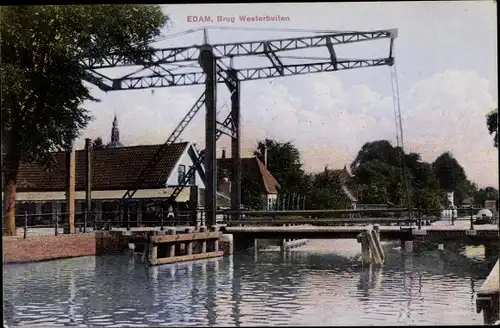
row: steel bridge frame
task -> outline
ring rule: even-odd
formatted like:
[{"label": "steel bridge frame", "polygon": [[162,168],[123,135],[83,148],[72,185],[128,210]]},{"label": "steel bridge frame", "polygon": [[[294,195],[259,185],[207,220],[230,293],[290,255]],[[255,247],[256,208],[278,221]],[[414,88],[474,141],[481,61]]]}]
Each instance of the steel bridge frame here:
[{"label": "steel bridge frame", "polygon": [[[231,216],[234,221],[241,216],[241,106],[240,102],[241,82],[245,81],[342,70],[367,67],[390,66],[394,65],[393,44],[398,33],[396,29],[374,31],[336,32],[320,35],[269,40],[218,44],[210,45],[205,31],[205,44],[185,47],[154,49],[143,54],[148,59],[134,61],[126,60],[123,54],[113,53],[101,60],[84,58],[79,62],[86,72],[84,79],[104,91],[112,91],[194,85],[205,85],[204,97],[199,98],[204,101],[206,110],[205,123],[205,149],[200,154],[197,162],[193,166],[191,174],[195,173],[195,168],[204,163],[206,173],[205,190],[205,219],[208,225],[216,224],[217,202],[216,198],[217,188],[217,156],[216,141],[223,133],[231,137],[232,170],[231,175]],[[388,57],[378,58],[343,60],[338,60],[334,47],[338,45],[379,40],[390,40]],[[326,62],[318,58],[311,62],[300,64],[285,64],[278,54],[289,51],[324,47],[328,52],[330,60]],[[231,113],[223,122],[217,121],[217,87],[218,83],[224,83],[231,93]],[[233,58],[244,56],[267,56],[272,66],[242,68],[233,68]],[[162,151],[158,151],[141,173],[133,187],[123,196],[123,200],[131,198],[140,187],[149,170],[159,162]],[[128,66],[142,66],[138,71],[115,79],[97,71],[101,69]],[[200,107],[198,101],[163,146],[173,143],[194,116]],[[175,74],[164,65],[198,61],[201,70]],[[183,182],[174,191],[170,199],[170,204],[187,183],[189,171]],[[222,59],[229,59],[231,63],[229,67],[223,63]]]}]

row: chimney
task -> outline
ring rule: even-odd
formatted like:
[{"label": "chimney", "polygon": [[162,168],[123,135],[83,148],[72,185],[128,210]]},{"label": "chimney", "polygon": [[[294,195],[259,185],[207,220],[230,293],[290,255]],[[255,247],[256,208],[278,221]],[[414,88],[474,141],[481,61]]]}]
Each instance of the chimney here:
[{"label": "chimney", "polygon": [[66,161],[65,165],[66,167],[66,193],[65,198],[67,207],[66,210],[67,211],[66,215],[68,225],[68,229],[64,233],[75,234],[75,182],[76,170],[75,155],[75,151],[72,146],[66,153],[65,159]]},{"label": "chimney", "polygon": [[264,148],[264,164],[267,169],[268,156],[267,149],[267,145],[265,145]]},{"label": "chimney", "polygon": [[84,226],[84,231],[86,228],[86,224],[88,219],[90,219],[90,212],[92,208],[91,205],[92,200],[91,195],[91,187],[92,175],[91,177],[92,167],[91,158],[92,148],[91,139],[86,137],[85,142],[85,153],[86,157],[85,164],[86,162],[85,171],[85,190],[86,208]]},{"label": "chimney", "polygon": [[222,157],[221,158],[225,159],[226,157],[226,150],[224,149],[222,149]]}]

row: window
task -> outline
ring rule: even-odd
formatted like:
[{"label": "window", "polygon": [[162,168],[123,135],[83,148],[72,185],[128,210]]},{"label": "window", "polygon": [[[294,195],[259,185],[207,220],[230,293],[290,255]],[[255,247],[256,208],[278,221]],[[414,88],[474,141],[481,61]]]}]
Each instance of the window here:
[{"label": "window", "polygon": [[178,184],[181,185],[185,175],[186,166],[184,165],[179,165],[178,170]]},{"label": "window", "polygon": [[191,175],[190,177],[189,184],[194,186],[195,184],[196,186],[196,172],[193,166],[190,166],[189,171],[193,170]]}]

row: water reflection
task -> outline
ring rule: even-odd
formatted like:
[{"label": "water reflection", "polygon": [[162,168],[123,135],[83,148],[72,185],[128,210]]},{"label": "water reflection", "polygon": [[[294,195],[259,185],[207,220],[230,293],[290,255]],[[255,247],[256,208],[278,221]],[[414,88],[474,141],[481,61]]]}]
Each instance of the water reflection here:
[{"label": "water reflection", "polygon": [[475,313],[474,294],[488,273],[489,263],[466,257],[459,246],[448,246],[444,252],[435,249],[413,254],[403,254],[397,245],[385,244],[386,262],[382,268],[362,265],[359,260],[359,245],[344,241],[315,241],[303,249],[286,252],[259,252],[256,259],[254,252],[223,258],[148,268],[138,257],[119,256],[75,259],[24,265],[5,265],[4,270],[4,313],[9,326],[27,326],[37,324],[53,326],[185,326],[198,325],[221,326],[270,325],[378,325],[447,324],[482,324],[482,316]]}]

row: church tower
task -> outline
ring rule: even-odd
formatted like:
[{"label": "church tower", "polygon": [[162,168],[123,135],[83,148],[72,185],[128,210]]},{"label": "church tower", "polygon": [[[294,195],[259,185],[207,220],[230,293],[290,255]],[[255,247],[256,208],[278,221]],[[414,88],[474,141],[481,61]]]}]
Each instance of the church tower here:
[{"label": "church tower", "polygon": [[111,140],[107,145],[108,148],[113,148],[120,147],[124,146],[120,143],[119,131],[117,117],[116,113],[112,124],[111,135]]}]

